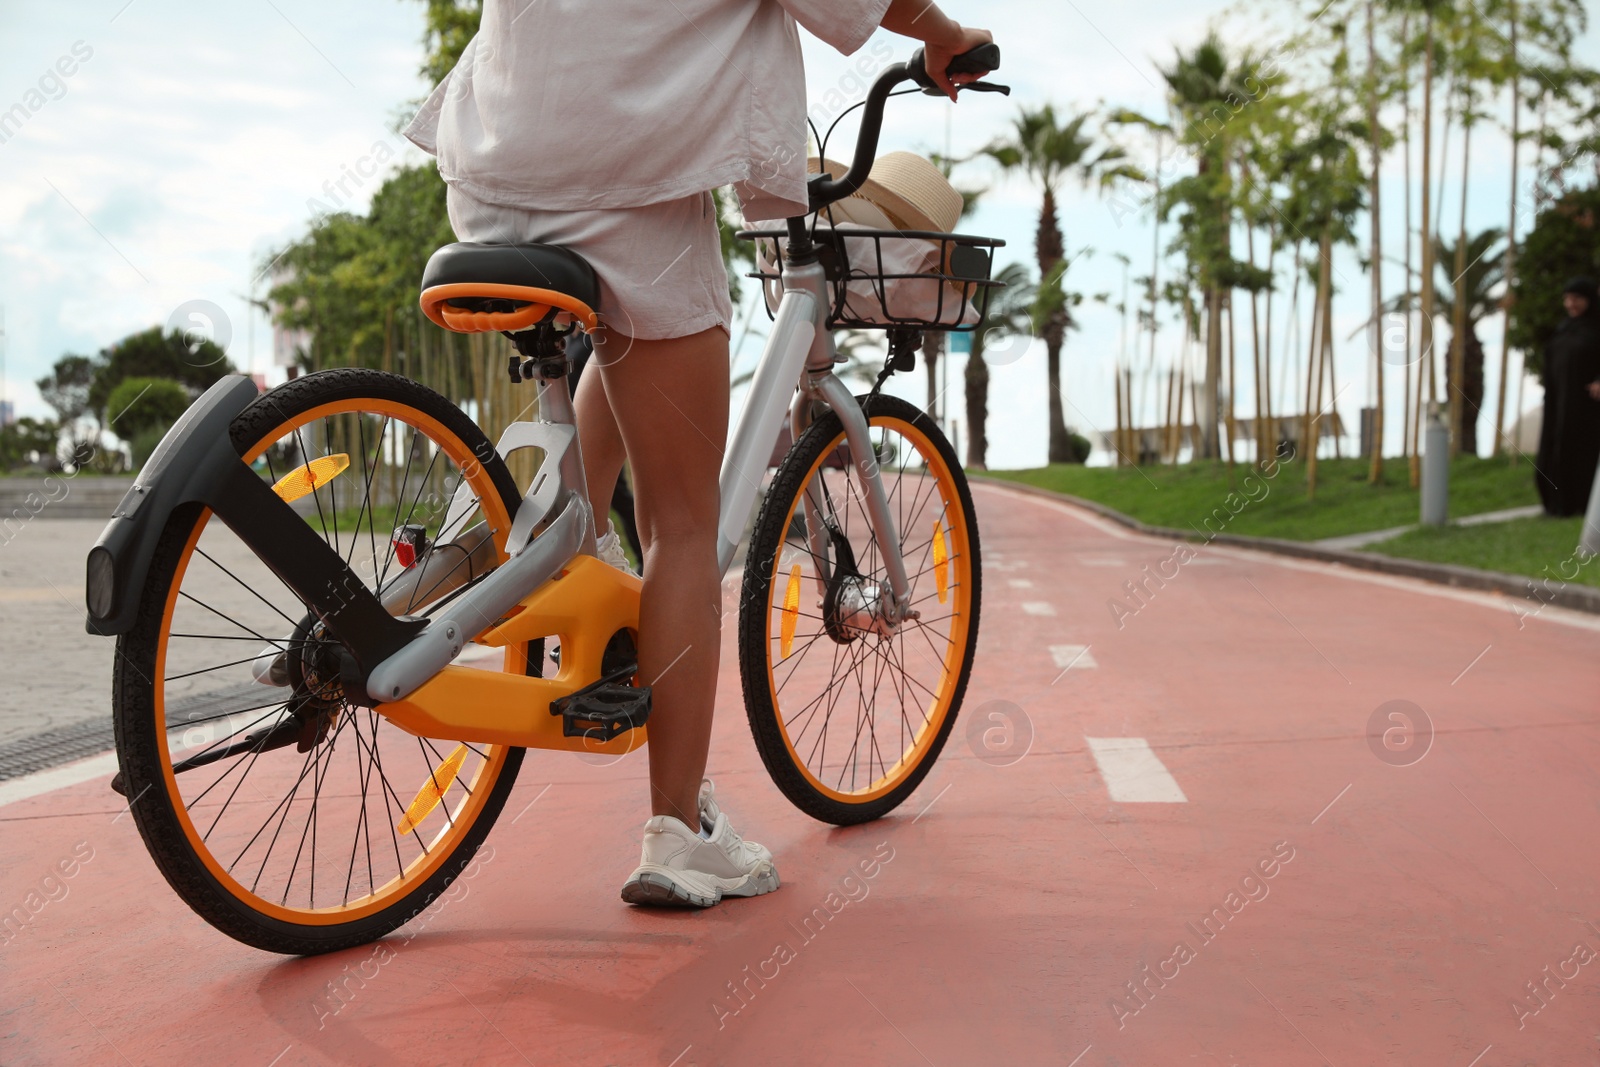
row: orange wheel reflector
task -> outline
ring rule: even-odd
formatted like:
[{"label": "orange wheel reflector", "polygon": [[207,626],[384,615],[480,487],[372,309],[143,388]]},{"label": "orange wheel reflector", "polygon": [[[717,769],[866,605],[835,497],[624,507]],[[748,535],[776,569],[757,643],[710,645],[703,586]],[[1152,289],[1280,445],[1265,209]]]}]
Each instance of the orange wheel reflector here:
[{"label": "orange wheel reflector", "polygon": [[322,457],[293,470],[282,477],[272,486],[273,490],[284,502],[291,502],[311,493],[320,486],[331,480],[350,466],[349,454],[340,453]]},{"label": "orange wheel reflector", "polygon": [[791,569],[788,577],[781,618],[781,658],[787,658],[791,652],[798,614],[801,586],[801,567],[796,563]]},{"label": "orange wheel reflector", "polygon": [[456,748],[438,767],[424,784],[396,827],[402,835],[413,831],[438,805],[455,779],[468,753],[466,744],[459,744]]},{"label": "orange wheel reflector", "polygon": [[942,523],[936,519],[932,543],[932,562],[938,600],[942,604],[947,602],[949,580],[948,569],[948,552]]}]

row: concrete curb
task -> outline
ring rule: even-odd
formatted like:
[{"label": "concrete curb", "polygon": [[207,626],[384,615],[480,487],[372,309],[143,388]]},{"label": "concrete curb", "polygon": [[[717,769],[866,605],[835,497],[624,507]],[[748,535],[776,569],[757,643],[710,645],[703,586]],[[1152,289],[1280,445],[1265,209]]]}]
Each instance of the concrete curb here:
[{"label": "concrete curb", "polygon": [[1097,502],[1005,479],[969,472],[968,479],[1076,506],[1142,534],[1183,541],[1213,543],[1332,564],[1532,601],[1536,605],[1548,605],[1600,615],[1600,589],[1566,582],[1553,586],[1525,577],[1484,570],[1319,546],[1311,543],[1224,533],[1205,537],[1193,532],[1149,525]]}]

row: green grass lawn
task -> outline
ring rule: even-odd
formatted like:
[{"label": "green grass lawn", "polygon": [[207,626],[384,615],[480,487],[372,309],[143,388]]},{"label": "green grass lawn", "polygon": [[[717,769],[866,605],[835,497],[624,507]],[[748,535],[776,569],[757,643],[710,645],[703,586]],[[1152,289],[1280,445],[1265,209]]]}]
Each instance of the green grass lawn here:
[{"label": "green grass lawn", "polygon": [[[1282,463],[1274,477],[1248,481],[1252,469],[1246,464],[1203,463],[1149,466],[1141,469],[1060,465],[1028,470],[986,472],[992,476],[1065,493],[1101,503],[1151,525],[1296,540],[1314,540],[1417,523],[1419,515],[1418,493],[1410,488],[1406,459],[1386,459],[1382,485],[1368,485],[1366,460],[1320,460],[1316,496],[1308,500],[1304,463]],[[1455,517],[1538,503],[1532,470],[1526,462],[1511,467],[1506,461],[1464,457],[1453,462],[1450,486],[1450,516]]]},{"label": "green grass lawn", "polygon": [[1553,519],[1542,516],[1486,525],[1414,530],[1369,547],[1367,551],[1400,557],[1489,569],[1506,573],[1600,587],[1600,559],[1581,564],[1575,554],[1583,518]]}]

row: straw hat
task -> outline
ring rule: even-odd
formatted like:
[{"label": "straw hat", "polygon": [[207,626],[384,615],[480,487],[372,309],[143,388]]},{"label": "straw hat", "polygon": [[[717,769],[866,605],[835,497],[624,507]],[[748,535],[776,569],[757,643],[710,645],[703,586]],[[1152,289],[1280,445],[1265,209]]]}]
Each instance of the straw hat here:
[{"label": "straw hat", "polygon": [[[832,213],[835,221],[849,221],[879,228],[950,232],[959,220],[963,205],[963,198],[933,163],[913,153],[896,150],[876,160],[867,180],[855,194],[834,205]],[[808,172],[820,174],[819,164],[836,179],[849,168],[833,160],[819,160],[814,157],[808,160]],[[869,211],[857,201],[864,201],[878,211]]]},{"label": "straw hat", "polygon": [[911,152],[895,151],[877,159],[860,194],[887,213],[900,229],[951,232],[962,215],[963,197],[932,162]]},{"label": "straw hat", "polygon": [[[864,189],[834,203],[824,210],[824,216],[830,224],[849,223],[866,228],[890,230],[901,227],[866,197]],[[807,159],[807,172],[813,174],[826,172],[835,179],[842,177],[848,169],[846,165],[831,159],[819,160],[816,156]]]}]

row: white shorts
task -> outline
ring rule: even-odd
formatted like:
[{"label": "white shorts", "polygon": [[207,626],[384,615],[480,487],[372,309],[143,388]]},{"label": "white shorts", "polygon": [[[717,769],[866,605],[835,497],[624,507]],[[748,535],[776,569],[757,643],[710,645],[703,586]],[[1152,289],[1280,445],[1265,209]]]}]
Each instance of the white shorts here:
[{"label": "white shorts", "polygon": [[717,326],[728,332],[732,309],[714,202],[710,191],[677,200],[633,208],[567,211],[530,209],[487,204],[450,185],[447,196],[448,218],[459,241],[497,244],[539,242],[566,247],[587,259],[599,278],[601,320],[612,329],[632,338],[652,340],[689,336]]}]

